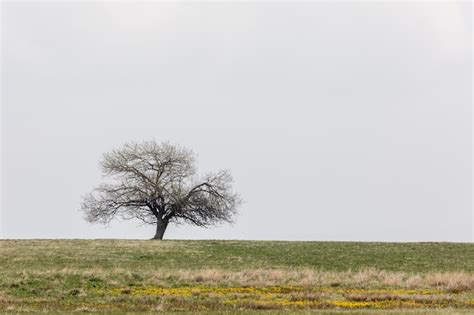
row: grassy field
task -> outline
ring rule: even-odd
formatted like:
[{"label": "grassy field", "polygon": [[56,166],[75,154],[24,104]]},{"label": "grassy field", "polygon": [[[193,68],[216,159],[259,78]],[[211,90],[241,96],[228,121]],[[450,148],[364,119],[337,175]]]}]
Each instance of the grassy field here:
[{"label": "grassy field", "polygon": [[391,313],[429,314],[434,313],[467,314],[474,311],[474,244],[432,243],[282,242],[246,241],[146,241],[124,240],[2,240],[0,244],[0,312],[152,312],[191,311],[205,314],[216,312],[307,312],[342,313],[356,310],[362,314]]}]

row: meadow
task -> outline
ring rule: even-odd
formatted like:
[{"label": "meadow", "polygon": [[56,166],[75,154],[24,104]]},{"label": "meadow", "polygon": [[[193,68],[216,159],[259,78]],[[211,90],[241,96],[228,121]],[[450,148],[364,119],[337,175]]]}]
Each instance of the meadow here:
[{"label": "meadow", "polygon": [[356,311],[361,314],[377,314],[383,311],[389,314],[429,314],[436,313],[463,314],[474,313],[474,244],[448,243],[375,243],[353,242],[207,241],[92,240],[0,240],[0,312],[89,312],[131,312],[199,312],[206,314],[227,312],[232,313],[315,313],[336,314]]}]

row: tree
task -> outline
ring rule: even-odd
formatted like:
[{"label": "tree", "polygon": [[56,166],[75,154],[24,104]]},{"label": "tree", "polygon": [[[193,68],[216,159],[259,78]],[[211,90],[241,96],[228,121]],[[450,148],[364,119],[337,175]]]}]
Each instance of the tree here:
[{"label": "tree", "polygon": [[156,233],[153,238],[161,240],[169,223],[186,223],[201,227],[208,227],[223,222],[231,222],[240,203],[240,197],[232,191],[232,178],[228,170],[223,170],[200,177],[196,177],[195,156],[191,150],[173,145],[168,142],[157,143],[153,140],[140,143],[129,143],[120,148],[104,154],[100,165],[106,181],[83,198],[82,209],[85,213],[86,221],[107,224],[114,218],[118,217],[124,219],[137,219],[147,224],[156,224]]}]

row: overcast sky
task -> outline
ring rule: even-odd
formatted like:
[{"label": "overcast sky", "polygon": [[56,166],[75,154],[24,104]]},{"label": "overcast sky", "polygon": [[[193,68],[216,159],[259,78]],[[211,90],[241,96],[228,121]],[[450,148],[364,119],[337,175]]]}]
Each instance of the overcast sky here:
[{"label": "overcast sky", "polygon": [[2,2],[2,197],[0,237],[7,238],[151,238],[155,227],[140,226],[138,222],[113,222],[109,228],[85,223],[79,210],[81,197],[101,182],[98,164],[101,154],[130,140],[170,140],[196,150],[201,171],[229,168],[235,177],[235,188],[245,200],[235,225],[205,230],[185,226],[168,228],[165,238],[321,240],[440,241],[473,241],[472,190],[472,12],[470,3],[391,2],[339,3],[154,3]]}]

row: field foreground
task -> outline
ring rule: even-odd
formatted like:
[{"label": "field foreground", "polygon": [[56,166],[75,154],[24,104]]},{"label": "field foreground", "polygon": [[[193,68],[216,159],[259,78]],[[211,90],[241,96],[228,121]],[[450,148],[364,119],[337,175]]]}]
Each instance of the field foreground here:
[{"label": "field foreground", "polygon": [[139,312],[175,311],[224,312],[258,311],[327,312],[342,312],[356,309],[362,312],[397,311],[420,314],[437,313],[474,313],[474,244],[431,243],[281,242],[246,241],[146,241],[124,240],[2,240],[0,244],[0,312]]}]

